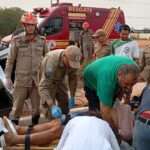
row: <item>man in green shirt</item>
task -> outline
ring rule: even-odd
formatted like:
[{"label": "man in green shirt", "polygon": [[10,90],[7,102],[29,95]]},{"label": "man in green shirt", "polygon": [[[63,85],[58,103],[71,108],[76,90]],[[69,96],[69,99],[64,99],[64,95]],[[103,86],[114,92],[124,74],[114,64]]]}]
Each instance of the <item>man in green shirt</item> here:
[{"label": "man in green shirt", "polygon": [[92,63],[85,68],[83,73],[85,89],[85,94],[88,100],[89,104],[89,111],[95,112],[100,111],[100,113],[103,119],[109,122],[112,127],[113,128],[117,128],[112,118],[113,109],[113,105],[116,98],[120,98],[126,93],[131,91],[132,87],[136,82],[139,73],[139,69],[135,62],[127,57],[121,56],[112,56],[112,55],[97,60]]}]

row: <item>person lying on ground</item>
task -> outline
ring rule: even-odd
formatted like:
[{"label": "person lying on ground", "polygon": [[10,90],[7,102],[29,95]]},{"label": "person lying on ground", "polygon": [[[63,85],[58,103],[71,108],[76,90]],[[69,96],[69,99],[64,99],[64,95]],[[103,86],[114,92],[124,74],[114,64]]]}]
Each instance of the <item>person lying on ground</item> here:
[{"label": "person lying on ground", "polygon": [[[63,129],[63,127],[60,121],[61,120],[56,119],[48,123],[38,124],[40,125],[35,125],[32,129],[30,135],[30,141],[31,145],[36,145],[41,146],[51,144],[51,142],[57,139],[59,139],[62,133]],[[77,128],[75,124],[70,134],[73,135],[75,130],[80,129],[81,131],[85,123],[85,129],[88,129],[90,121],[92,121],[94,124],[93,120],[95,120],[96,124],[94,127],[97,132],[100,131],[98,135],[102,135],[104,134],[104,135],[112,140],[112,142],[116,143],[116,139],[113,135],[112,131],[111,130],[105,121],[101,121],[100,119],[96,119],[97,118],[95,117],[89,117],[91,118],[89,119],[84,119],[85,118],[89,118],[88,116],[86,117],[86,116],[82,118],[80,117],[76,117],[79,118],[79,121],[77,121],[77,125],[78,123],[79,125],[81,121],[81,125]],[[29,127],[19,126],[15,126],[16,134],[14,131],[11,127],[9,121],[6,117],[3,117],[3,119],[5,126],[8,130],[8,134],[7,132],[5,135],[6,144],[9,146],[20,144],[24,144],[25,139],[28,128]],[[87,115],[90,115],[99,117],[100,116],[95,113],[88,113],[87,111]],[[99,124],[100,129],[98,131],[98,127],[95,126]],[[103,134],[102,134],[101,129],[102,131],[104,130]],[[106,128],[106,130],[105,130],[102,128]],[[94,118],[96,118],[95,119],[91,119]],[[110,133],[110,138],[109,136]],[[89,138],[91,137],[90,135]],[[71,120],[70,122],[72,122]],[[68,128],[67,126],[66,128]],[[116,148],[115,150],[117,150]],[[82,120],[83,118],[83,121]],[[96,121],[97,120],[99,121]],[[92,146],[92,143],[91,144]]]},{"label": "person lying on ground", "polygon": [[[35,145],[39,146],[48,145],[52,143],[52,142],[60,137],[63,130],[63,126],[62,126],[60,121],[57,119],[55,119],[50,122],[36,125],[32,128],[30,135],[30,141],[31,145]],[[13,133],[12,130],[9,125],[6,117],[3,117],[3,119],[5,126],[8,130],[8,134],[7,132],[5,135],[6,144],[9,146],[20,144],[24,144],[26,133],[28,129],[28,127],[19,126],[15,126],[15,128],[17,132],[17,134]]]},{"label": "person lying on ground", "polygon": [[[87,114],[85,115],[92,115],[90,116],[84,116],[76,117],[74,117],[78,119],[73,119],[69,121],[62,136],[62,139],[69,142],[72,138],[75,138],[74,145],[77,145],[78,139],[76,139],[80,138],[84,139],[83,143],[79,144],[81,149],[84,147],[84,143],[89,140],[89,144],[88,142],[89,147],[93,147],[93,145],[98,144],[98,146],[102,145],[97,143],[101,142],[99,143],[105,143],[103,148],[107,148],[105,150],[108,148],[112,148],[108,150],[119,150],[118,148],[118,144],[115,136],[108,124],[108,123],[103,120],[99,119],[100,115],[94,112],[87,112]],[[36,145],[41,146],[51,144],[51,142],[57,139],[59,139],[62,133],[63,129],[62,123],[57,119],[54,120],[48,123],[44,123],[42,124],[36,125],[32,128],[30,136],[30,141],[31,145]],[[6,143],[7,145],[11,145],[24,144],[25,139],[27,130],[28,130],[28,127],[16,126],[15,127],[17,134],[13,133],[12,130],[9,125],[6,117],[3,117],[4,123],[9,132],[5,134]],[[65,136],[68,132],[68,139],[64,139],[64,134]],[[78,136],[78,138],[77,138],[73,136]],[[60,149],[60,146],[59,146],[58,150]],[[78,150],[81,150],[76,147]],[[71,150],[75,150],[73,149],[68,149]],[[94,150],[96,150],[95,148],[94,146]],[[81,140],[79,140],[79,141],[83,141]],[[67,149],[62,149],[65,150]]]}]

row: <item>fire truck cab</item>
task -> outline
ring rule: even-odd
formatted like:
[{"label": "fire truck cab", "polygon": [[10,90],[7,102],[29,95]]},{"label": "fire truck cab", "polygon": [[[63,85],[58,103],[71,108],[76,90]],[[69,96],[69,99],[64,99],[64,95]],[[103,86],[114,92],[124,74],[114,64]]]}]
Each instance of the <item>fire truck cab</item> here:
[{"label": "fire truck cab", "polygon": [[76,42],[79,40],[80,33],[82,29],[82,24],[84,21],[88,21],[90,25],[91,31],[92,29],[94,33],[97,29],[102,28],[106,29],[106,32],[109,32],[108,38],[113,39],[119,38],[119,35],[118,30],[120,25],[125,23],[125,21],[124,14],[122,10],[113,8],[109,9],[104,8],[84,7],[80,6],[82,5],[77,6],[73,6],[72,3],[59,3],[53,5],[49,8],[38,8],[34,9],[34,12],[38,14],[39,22],[39,23],[38,27],[41,34],[46,36],[48,42],[52,43],[53,44],[58,48],[65,48],[68,44],[69,40],[72,40]]}]

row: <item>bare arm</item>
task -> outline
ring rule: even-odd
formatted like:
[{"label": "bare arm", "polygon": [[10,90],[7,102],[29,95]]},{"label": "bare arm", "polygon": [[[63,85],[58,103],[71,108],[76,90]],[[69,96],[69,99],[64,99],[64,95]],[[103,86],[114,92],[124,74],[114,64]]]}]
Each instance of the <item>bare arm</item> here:
[{"label": "bare arm", "polygon": [[114,132],[114,134],[115,134],[117,139],[119,143],[121,142],[121,138],[118,131],[118,123],[117,125],[118,120],[115,109],[104,105],[101,103],[100,107],[101,113],[102,118],[109,123],[109,124]]},{"label": "bare arm", "polygon": [[112,108],[108,106],[104,105],[101,103],[100,107],[101,113],[102,118],[109,123],[112,128],[117,128],[117,124],[114,118],[115,118],[114,115],[115,110]]}]

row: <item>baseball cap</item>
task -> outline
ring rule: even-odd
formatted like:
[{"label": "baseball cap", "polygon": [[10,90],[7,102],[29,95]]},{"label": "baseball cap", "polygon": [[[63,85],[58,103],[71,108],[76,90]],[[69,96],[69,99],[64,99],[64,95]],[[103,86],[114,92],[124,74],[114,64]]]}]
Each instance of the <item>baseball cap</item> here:
[{"label": "baseball cap", "polygon": [[65,56],[66,54],[69,62],[70,67],[73,68],[77,69],[80,68],[80,62],[81,56],[81,52],[80,48],[76,47],[78,46],[73,45],[71,46],[69,46],[64,50],[65,54]]},{"label": "baseball cap", "polygon": [[93,37],[106,36],[106,32],[102,29],[100,29],[96,30],[96,32],[91,36]]}]

